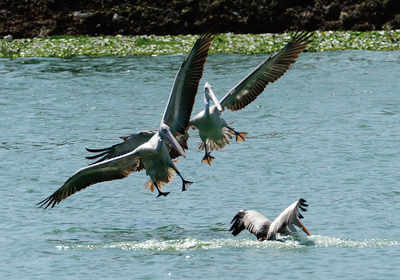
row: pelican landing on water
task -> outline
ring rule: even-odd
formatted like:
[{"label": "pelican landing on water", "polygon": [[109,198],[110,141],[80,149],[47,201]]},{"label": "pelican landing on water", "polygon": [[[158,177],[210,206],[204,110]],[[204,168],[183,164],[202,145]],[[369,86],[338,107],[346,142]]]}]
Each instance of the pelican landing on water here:
[{"label": "pelican landing on water", "polygon": [[[291,40],[286,44],[284,48],[261,63],[255,69],[236,85],[219,101],[215,95],[210,84],[205,84],[204,100],[205,106],[204,110],[193,117],[190,121],[190,126],[195,129],[198,129],[201,141],[199,148],[205,150],[205,154],[201,162],[211,165],[214,157],[210,155],[210,151],[222,149],[234,135],[237,141],[244,141],[248,133],[235,131],[232,127],[228,126],[226,121],[221,117],[222,111],[227,108],[233,111],[239,110],[245,107],[258,97],[264,90],[267,85],[279,79],[297,59],[300,54],[307,46],[311,41],[312,33],[304,32],[295,34]],[[210,101],[213,101],[214,105],[210,106]]]},{"label": "pelican landing on water", "polygon": [[[90,150],[101,152],[102,158],[95,163],[79,170],[63,184],[60,188],[47,198],[37,204],[43,208],[53,207],[69,196],[91,185],[101,182],[125,178],[132,172],[145,169],[150,179],[145,186],[152,191],[157,188],[158,196],[165,196],[169,193],[161,191],[162,186],[170,182],[176,172],[182,181],[182,191],[185,191],[192,182],[184,179],[171,157],[185,156],[183,147],[178,142],[176,137],[186,142],[182,135],[186,133],[199,83],[213,35],[207,34],[200,37],[196,42],[192,50],[179,69],[164,112],[159,129],[156,131],[142,132],[128,138],[122,144],[122,149],[117,145],[106,149]],[[134,142],[125,145],[129,139]]]},{"label": "pelican landing on water", "polygon": [[251,233],[255,235],[259,241],[270,240],[275,240],[277,233],[285,235],[289,234],[292,232],[296,232],[295,226],[301,228],[307,235],[311,235],[309,231],[300,220],[304,218],[298,209],[305,211],[308,205],[304,199],[301,198],[288,207],[273,221],[270,220],[262,214],[254,210],[240,210],[234,217],[231,222],[232,226],[229,230],[235,236],[239,234],[242,230],[246,229]]}]

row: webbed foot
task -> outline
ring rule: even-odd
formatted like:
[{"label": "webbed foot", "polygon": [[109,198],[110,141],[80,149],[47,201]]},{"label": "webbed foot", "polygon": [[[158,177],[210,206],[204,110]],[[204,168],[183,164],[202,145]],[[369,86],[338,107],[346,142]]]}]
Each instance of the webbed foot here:
[{"label": "webbed foot", "polygon": [[246,136],[247,138],[248,133],[244,132],[237,132],[235,131],[236,140],[237,142],[241,142],[245,141]]},{"label": "webbed foot", "polygon": [[248,135],[248,133],[244,132],[238,132],[231,127],[229,126],[227,126],[228,129],[235,134],[235,138],[237,142],[241,142],[245,141],[245,139]]},{"label": "webbed foot", "polygon": [[169,192],[165,192],[159,191],[157,197],[157,198],[161,196],[166,196],[170,193]]},{"label": "webbed foot", "polygon": [[215,159],[214,157],[209,154],[211,153],[206,153],[202,160],[202,162],[208,164],[210,166],[211,166],[214,159]]},{"label": "webbed foot", "polygon": [[193,182],[187,180],[183,180],[182,189],[182,191],[186,191],[191,184],[193,184]]}]

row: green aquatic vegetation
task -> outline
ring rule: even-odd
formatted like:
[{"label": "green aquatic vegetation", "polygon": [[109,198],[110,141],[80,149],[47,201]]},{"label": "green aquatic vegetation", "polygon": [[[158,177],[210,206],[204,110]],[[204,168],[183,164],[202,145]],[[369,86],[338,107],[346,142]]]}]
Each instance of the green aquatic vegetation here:
[{"label": "green aquatic vegetation", "polygon": [[18,44],[13,44],[15,43],[8,41],[10,40],[0,40],[0,59],[1,57],[6,58],[15,58],[20,57],[21,49],[25,47],[25,44],[22,43]]},{"label": "green aquatic vegetation", "polygon": [[[180,54],[189,52],[197,37],[196,35],[157,36],[153,35],[125,36],[118,35],[114,36],[100,36],[96,37],[82,36],[57,36],[42,38],[8,40],[0,38],[0,58],[35,57],[57,57],[92,56],[115,56]],[[400,29],[390,31],[373,31],[369,32],[337,31],[314,32],[313,41],[305,51],[314,52],[344,50],[400,50]],[[265,53],[272,53],[279,50],[290,39],[291,33],[275,34],[239,34],[227,33],[217,35],[212,45],[210,53],[260,54]]]}]

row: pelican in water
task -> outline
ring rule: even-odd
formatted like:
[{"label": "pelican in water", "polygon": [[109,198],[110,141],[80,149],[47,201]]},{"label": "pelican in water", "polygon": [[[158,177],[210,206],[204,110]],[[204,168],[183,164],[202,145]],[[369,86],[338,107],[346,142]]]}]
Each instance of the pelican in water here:
[{"label": "pelican in water", "polygon": [[277,233],[287,235],[292,232],[296,232],[295,225],[301,229],[308,235],[310,235],[309,231],[300,220],[304,218],[298,209],[305,211],[308,205],[304,199],[300,198],[288,207],[273,221],[270,220],[262,214],[254,210],[240,210],[234,217],[231,222],[232,226],[229,230],[235,236],[239,234],[242,230],[246,229],[251,233],[255,235],[259,241],[270,240],[276,240]]},{"label": "pelican in water", "polygon": [[145,169],[150,179],[145,186],[153,192],[155,187],[158,192],[158,196],[166,196],[170,192],[165,192],[161,191],[162,186],[170,182],[176,172],[182,181],[182,191],[185,191],[192,182],[185,180],[177,168],[171,157],[180,156],[185,156],[184,150],[175,138],[185,133],[187,129],[197,90],[199,81],[201,78],[203,68],[213,36],[211,35],[203,35],[196,42],[191,52],[181,66],[176,76],[174,84],[158,130],[154,131],[137,133],[136,141],[136,148],[121,155],[114,155],[110,158],[104,158],[100,161],[79,170],[72,176],[57,190],[51,195],[38,203],[38,206],[44,208],[53,207],[69,196],[91,185],[106,181],[125,178],[132,172]]},{"label": "pelican in water", "polygon": [[[198,129],[201,140],[199,146],[200,150],[206,150],[202,162],[211,165],[214,157],[210,155],[210,151],[222,149],[228,144],[230,139],[235,136],[236,141],[240,142],[245,140],[247,133],[243,132],[237,132],[234,128],[230,127],[227,123],[221,116],[224,109],[227,108],[233,111],[239,110],[244,108],[254,100],[262,93],[267,85],[279,79],[297,59],[300,54],[307,46],[311,41],[312,33],[305,32],[295,34],[291,40],[277,53],[271,56],[260,64],[250,73],[230,90],[219,102],[210,84],[206,82],[204,90],[204,109],[191,119],[189,125],[194,129]],[[215,105],[210,105],[211,100]]]}]

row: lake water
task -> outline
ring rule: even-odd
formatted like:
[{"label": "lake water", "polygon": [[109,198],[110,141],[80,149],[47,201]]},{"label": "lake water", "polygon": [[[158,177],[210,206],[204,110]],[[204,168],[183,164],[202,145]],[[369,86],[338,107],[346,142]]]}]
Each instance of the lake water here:
[{"label": "lake water", "polygon": [[[127,179],[97,184],[71,196],[53,209],[39,209],[34,205],[57,189],[78,169],[88,164],[86,147],[101,148],[120,142],[119,136],[158,127],[177,70],[183,59],[182,55],[147,57],[0,60],[0,276],[4,279],[271,279],[396,279],[400,272],[400,187],[400,52],[345,51],[341,52],[304,53],[284,77],[267,87],[263,94],[242,111],[224,113],[224,118],[238,130],[249,132],[248,140],[242,143],[232,143],[223,150],[213,153],[216,158],[212,168],[200,163],[203,153],[196,150],[199,139],[196,131],[190,130],[188,158],[179,160],[178,166],[184,177],[195,182],[187,192],[180,192],[181,183],[178,177],[164,189],[171,192],[168,197],[156,198],[156,194],[143,189],[147,178],[144,172],[132,174]],[[310,205],[303,221],[313,235],[306,237],[303,233],[284,242],[259,242],[246,231],[234,238],[228,231],[232,217],[239,209],[256,209],[272,219],[299,197],[305,198]],[[212,84],[217,95],[221,96],[266,56],[209,55],[195,105],[196,113],[203,105],[203,86],[206,80]]]}]

